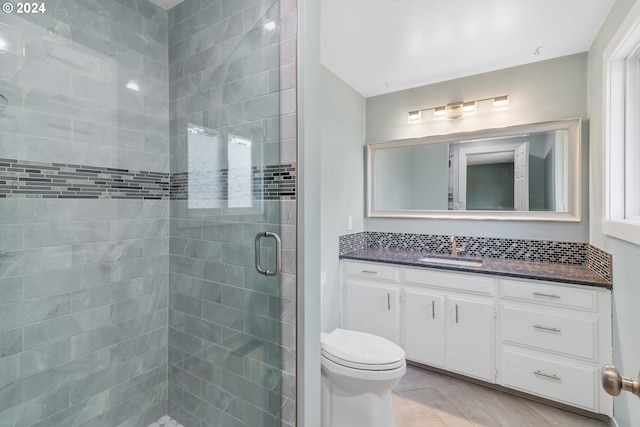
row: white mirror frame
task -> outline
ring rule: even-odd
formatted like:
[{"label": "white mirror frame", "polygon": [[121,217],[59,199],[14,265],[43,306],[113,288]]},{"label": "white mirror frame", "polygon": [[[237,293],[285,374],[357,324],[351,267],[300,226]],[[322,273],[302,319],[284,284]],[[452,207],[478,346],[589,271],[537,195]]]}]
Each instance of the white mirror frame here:
[{"label": "white mirror frame", "polygon": [[[564,120],[475,131],[418,138],[372,143],[366,145],[366,177],[367,217],[408,218],[470,219],[477,220],[553,221],[579,222],[581,218],[581,173],[580,169],[581,149],[581,119]],[[557,131],[555,130],[568,130],[568,150],[567,211],[563,212],[547,211],[518,211],[414,210],[387,210],[375,209],[375,159],[377,150],[395,147],[408,147],[418,145],[511,136],[537,132]]]}]

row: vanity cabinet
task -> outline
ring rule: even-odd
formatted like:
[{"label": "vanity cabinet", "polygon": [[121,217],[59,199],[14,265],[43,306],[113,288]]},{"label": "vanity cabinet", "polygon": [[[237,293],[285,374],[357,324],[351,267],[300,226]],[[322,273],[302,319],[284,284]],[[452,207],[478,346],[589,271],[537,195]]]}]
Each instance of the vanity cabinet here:
[{"label": "vanity cabinet", "polygon": [[494,381],[493,369],[494,363],[493,359],[494,301],[486,299],[468,296],[452,296],[447,296],[446,351],[446,369],[490,382]]},{"label": "vanity cabinet", "polygon": [[444,293],[431,290],[412,287],[406,287],[403,291],[404,308],[402,318],[402,324],[404,332],[403,344],[407,359],[409,359],[440,368],[445,368],[445,297]]},{"label": "vanity cabinet", "polygon": [[408,360],[447,370],[593,412],[612,416],[613,400],[599,386],[600,366],[611,362],[611,291],[604,288],[423,268],[406,267],[389,264],[342,260],[342,303],[343,327],[376,334],[403,346]]},{"label": "vanity cabinet", "polygon": [[592,411],[606,413],[610,412],[611,399],[603,393],[599,385],[600,367],[609,361],[611,356],[611,305],[610,292],[606,290],[543,282],[503,279],[500,283],[499,350],[499,383],[508,387],[521,390],[560,402]]},{"label": "vanity cabinet", "polygon": [[400,341],[400,312],[399,307],[400,301],[399,268],[376,264],[351,262],[343,268],[342,326],[347,329],[374,334],[387,339],[399,345]]},{"label": "vanity cabinet", "polygon": [[494,296],[495,280],[490,277],[425,269],[403,268],[403,343],[407,359],[442,368],[493,383],[494,361],[493,340],[495,305]]}]

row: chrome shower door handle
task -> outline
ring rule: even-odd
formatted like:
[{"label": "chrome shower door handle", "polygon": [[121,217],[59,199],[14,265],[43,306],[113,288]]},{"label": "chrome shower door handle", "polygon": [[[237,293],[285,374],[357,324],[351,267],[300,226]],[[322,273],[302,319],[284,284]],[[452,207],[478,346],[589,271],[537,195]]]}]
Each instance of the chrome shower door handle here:
[{"label": "chrome shower door handle", "polygon": [[[275,276],[280,274],[281,270],[281,239],[277,233],[265,231],[257,234],[255,238],[255,267],[258,272],[266,276]],[[275,251],[276,249],[276,263],[275,270],[264,269],[261,265],[261,248],[260,243],[262,238],[273,238],[276,243]]]}]

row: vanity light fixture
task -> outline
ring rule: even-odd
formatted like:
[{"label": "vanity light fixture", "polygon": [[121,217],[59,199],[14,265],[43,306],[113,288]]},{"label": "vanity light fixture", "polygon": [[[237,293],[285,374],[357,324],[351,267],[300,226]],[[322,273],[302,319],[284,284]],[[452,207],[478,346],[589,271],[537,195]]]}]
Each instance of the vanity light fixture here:
[{"label": "vanity light fixture", "polygon": [[462,118],[463,112],[463,104],[464,103],[461,102],[457,103],[452,103],[447,105],[446,108],[446,118],[449,120],[454,120]]},{"label": "vanity light fixture", "polygon": [[408,122],[411,123],[417,123],[421,121],[421,115],[422,115],[421,111],[412,111],[408,113]]},{"label": "vanity light fixture", "polygon": [[472,115],[477,113],[477,101],[472,101],[474,102],[467,102],[462,105],[462,112],[463,116]]},{"label": "vanity light fixture", "polygon": [[422,115],[422,112],[433,110],[433,120],[443,120],[441,119],[455,120],[460,119],[466,116],[477,114],[478,110],[478,103],[489,101],[493,101],[493,111],[498,111],[508,109],[509,105],[509,96],[506,95],[492,98],[488,98],[465,102],[461,101],[450,103],[444,106],[427,108],[408,112],[408,123],[418,123],[427,117]]},{"label": "vanity light fixture", "polygon": [[436,120],[443,119],[447,118],[446,106],[444,107],[438,107],[434,109],[434,119]]},{"label": "vanity light fixture", "polygon": [[493,99],[493,110],[496,111],[504,110],[509,108],[509,96],[500,96],[502,97],[497,97]]}]

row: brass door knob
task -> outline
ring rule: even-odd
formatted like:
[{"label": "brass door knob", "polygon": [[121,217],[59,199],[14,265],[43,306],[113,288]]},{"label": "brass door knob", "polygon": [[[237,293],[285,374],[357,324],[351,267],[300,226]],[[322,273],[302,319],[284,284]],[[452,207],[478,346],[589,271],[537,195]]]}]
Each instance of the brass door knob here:
[{"label": "brass door knob", "polygon": [[607,393],[613,396],[618,396],[623,390],[632,392],[636,396],[640,397],[640,377],[626,378],[621,376],[619,371],[613,365],[605,365],[602,369],[602,386]]}]

